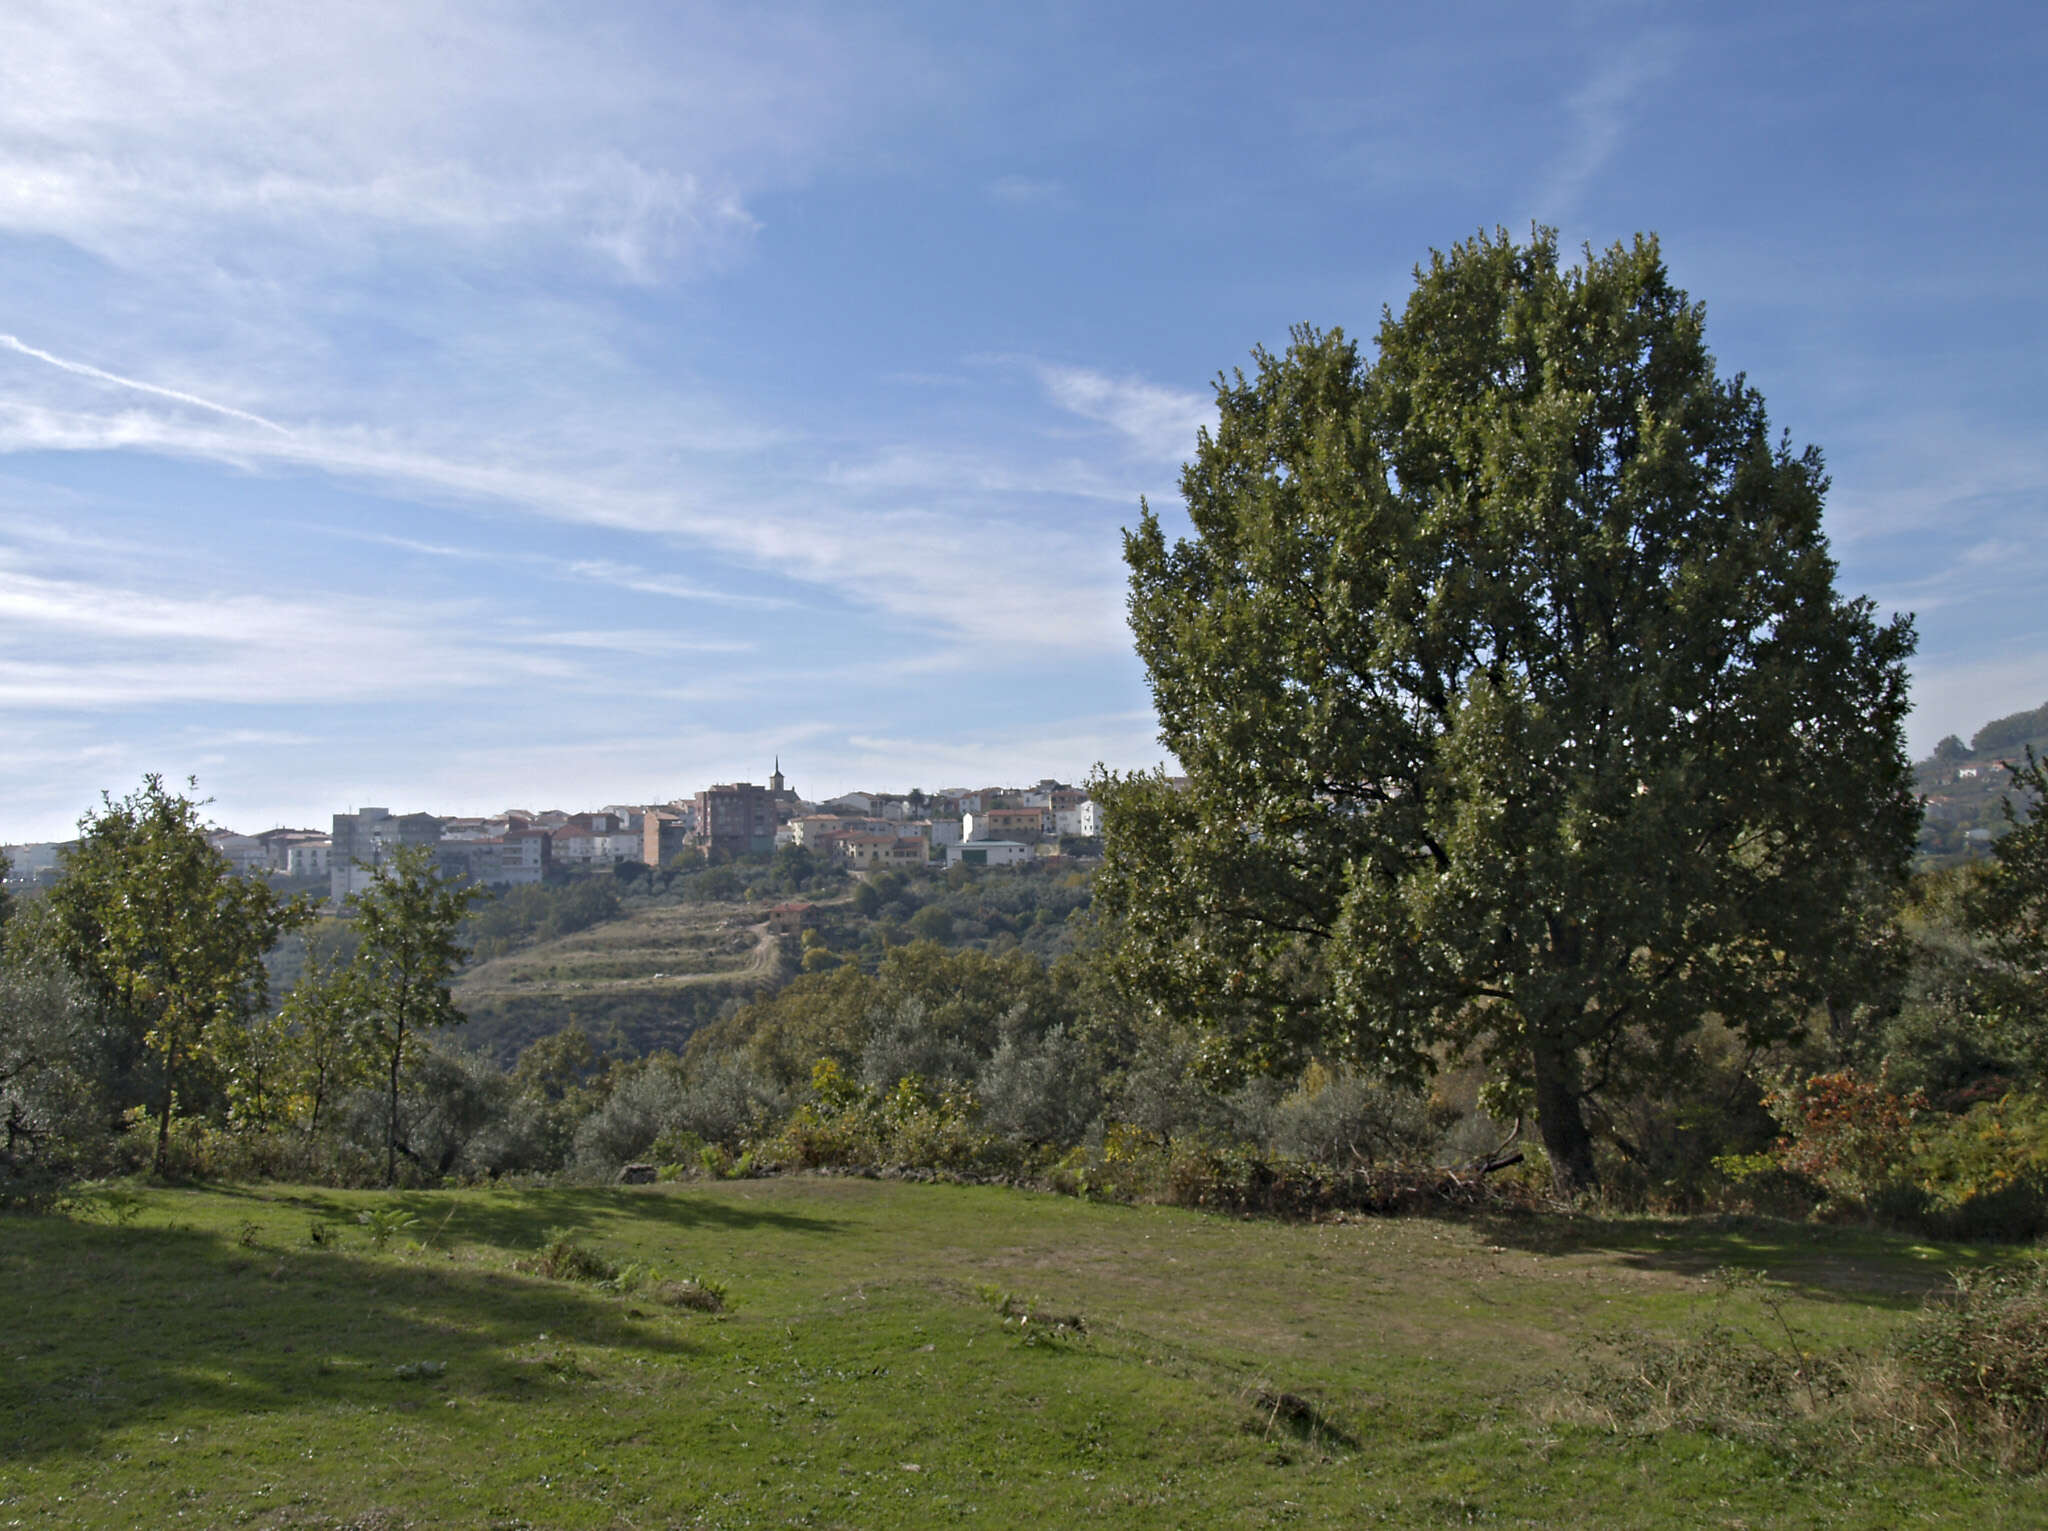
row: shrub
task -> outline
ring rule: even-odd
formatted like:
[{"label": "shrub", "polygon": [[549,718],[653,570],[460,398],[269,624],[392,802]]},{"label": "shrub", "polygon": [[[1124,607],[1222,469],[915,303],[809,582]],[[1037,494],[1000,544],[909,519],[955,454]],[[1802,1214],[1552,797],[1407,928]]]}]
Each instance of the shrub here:
[{"label": "shrub", "polygon": [[1879,1350],[1817,1353],[1806,1348],[1758,1276],[1725,1280],[1724,1291],[1749,1287],[1769,1311],[1778,1335],[1765,1340],[1716,1317],[1677,1337],[1625,1331],[1610,1337],[1607,1354],[1559,1390],[1546,1411],[1628,1434],[1690,1429],[1746,1439],[1798,1461],[1837,1466],[1845,1456],[1871,1453],[1958,1466],[1988,1463],[2004,1471],[2033,1472],[2048,1467],[2048,1264],[1959,1275],[1951,1294],[1931,1300],[1914,1323]]},{"label": "shrub", "polygon": [[1312,1064],[1298,1089],[1282,1100],[1275,1114],[1273,1142],[1281,1154],[1333,1167],[1374,1164],[1383,1161],[1424,1162],[1447,1124],[1433,1113],[1426,1095],[1351,1072],[1332,1075]]},{"label": "shrub", "polygon": [[398,1233],[412,1229],[418,1225],[419,1219],[399,1206],[366,1209],[358,1213],[357,1221],[364,1229],[373,1249],[381,1254]]},{"label": "shrub", "polygon": [[822,1059],[812,1070],[812,1098],[797,1109],[774,1137],[759,1146],[764,1161],[797,1168],[911,1166],[943,1170],[993,1173],[1014,1170],[1018,1157],[1015,1149],[978,1126],[978,1108],[970,1090],[939,1088],[916,1076],[905,1076],[886,1092],[866,1087],[847,1077],[834,1060]]},{"label": "shrub", "polygon": [[1840,1205],[1865,1205],[1872,1196],[1909,1180],[1913,1128],[1927,1101],[1915,1091],[1903,1096],[1893,1093],[1884,1077],[1871,1083],[1846,1070],[1779,1085],[1765,1100],[1785,1133],[1775,1152],[1780,1166],[1819,1185]]},{"label": "shrub", "polygon": [[886,1090],[903,1078],[914,1077],[947,1086],[960,1086],[975,1077],[978,1059],[966,1041],[934,1024],[924,1000],[913,997],[903,1000],[889,1016],[877,1019],[860,1056],[860,1079],[871,1089]]},{"label": "shrub", "polygon": [[984,1121],[995,1131],[1026,1142],[1065,1145],[1077,1142],[1100,1112],[1102,1104],[1099,1069],[1085,1044],[1064,1026],[1054,1025],[1034,1040],[1020,1035],[1007,1035],[981,1069],[976,1088],[983,1105]]},{"label": "shrub", "polygon": [[1712,1321],[1676,1340],[1642,1333],[1620,1333],[1610,1339],[1611,1353],[1595,1363],[1574,1391],[1577,1407],[1603,1427],[1624,1433],[1653,1433],[1673,1429],[1702,1430],[1787,1450],[1797,1444],[1798,1430],[1850,1389],[1851,1375],[1841,1359],[1784,1352],[1728,1325]]},{"label": "shrub", "polygon": [[1915,1328],[1896,1344],[1895,1353],[1969,1444],[2008,1470],[2033,1471],[2048,1466],[2048,1264],[2025,1269],[1960,1274],[1949,1300],[1929,1308]]},{"label": "shrub", "polygon": [[643,1158],[659,1137],[681,1117],[685,1085],[678,1069],[662,1063],[649,1063],[632,1071],[613,1088],[601,1107],[581,1122],[574,1133],[573,1164],[579,1175],[608,1179],[622,1164]]},{"label": "shrub", "polygon": [[1128,1123],[1113,1122],[1103,1124],[1054,1166],[1049,1177],[1054,1188],[1066,1194],[1117,1201],[1133,1201],[1158,1194],[1164,1186],[1172,1154],[1164,1138]]},{"label": "shrub", "polygon": [[114,1159],[105,1126],[109,1112],[112,1053],[110,1033],[77,982],[57,963],[42,957],[22,958],[10,953],[0,960],[0,1208],[42,1209],[52,1204],[71,1180],[109,1167]]},{"label": "shrub", "polygon": [[1915,1182],[1929,1200],[1926,1216],[1951,1237],[2029,1239],[2048,1233],[2048,1095],[2010,1094],[1929,1127],[1917,1142],[1912,1165]]},{"label": "shrub", "polygon": [[613,1262],[580,1242],[572,1231],[558,1229],[549,1232],[531,1268],[550,1279],[598,1282],[617,1280],[621,1269]]}]

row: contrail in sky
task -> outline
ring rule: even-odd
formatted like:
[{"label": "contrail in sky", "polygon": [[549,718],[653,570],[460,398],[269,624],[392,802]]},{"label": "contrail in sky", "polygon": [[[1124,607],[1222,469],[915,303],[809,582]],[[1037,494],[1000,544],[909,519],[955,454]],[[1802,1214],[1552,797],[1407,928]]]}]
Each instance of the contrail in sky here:
[{"label": "contrail in sky", "polygon": [[260,416],[187,393],[120,376],[92,366],[67,360],[26,344],[13,335],[0,333],[0,347],[41,361],[65,371],[122,387],[171,399],[223,415],[249,422],[289,437],[292,433],[284,427]]}]

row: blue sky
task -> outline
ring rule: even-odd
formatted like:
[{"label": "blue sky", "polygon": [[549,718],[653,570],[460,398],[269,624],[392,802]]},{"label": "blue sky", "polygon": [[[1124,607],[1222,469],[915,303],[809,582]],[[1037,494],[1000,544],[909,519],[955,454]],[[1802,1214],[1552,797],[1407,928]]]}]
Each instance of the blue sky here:
[{"label": "blue sky", "polygon": [[2048,697],[2043,153],[2048,13],[2036,5],[907,5],[132,4],[13,0],[0,33],[0,840],[61,837],[102,790],[195,774],[219,821],[247,831],[369,803],[452,812],[658,800],[782,764],[803,792],[981,783],[1157,762],[1147,690],[1123,629],[1118,535],[1144,494],[1167,507],[1217,374],[1303,320],[1367,335],[1429,249],[1497,225],[1555,224],[1569,246],[1658,231],[1675,278],[1706,303],[1712,348],[1763,391],[1776,423],[1827,451],[1842,587],[1919,617],[1914,746]]}]

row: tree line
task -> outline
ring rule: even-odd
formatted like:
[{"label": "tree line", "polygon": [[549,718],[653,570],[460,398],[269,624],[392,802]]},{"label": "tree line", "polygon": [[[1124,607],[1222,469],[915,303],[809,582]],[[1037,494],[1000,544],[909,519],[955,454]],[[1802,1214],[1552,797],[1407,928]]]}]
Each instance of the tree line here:
[{"label": "tree line", "polygon": [[400,1132],[399,1102],[404,1075],[432,1031],[456,1019],[449,988],[464,955],[454,931],[478,892],[444,881],[422,847],[399,850],[347,906],[351,954],[344,963],[312,962],[279,1010],[271,1013],[264,958],[284,933],[306,926],[315,911],[304,897],[281,898],[265,879],[241,877],[208,842],[199,804],[152,775],[134,792],[87,815],[55,888],[6,930],[8,978],[16,990],[7,1028],[7,1173],[29,1183],[105,1146],[92,1115],[113,1112],[125,1132],[153,1139],[149,1163],[159,1175],[173,1168],[172,1136],[177,1120],[216,1116],[239,1128],[259,1131],[302,1112],[311,1131],[336,1093],[373,1075],[385,1084],[384,1176],[394,1182],[399,1154],[410,1152]]}]

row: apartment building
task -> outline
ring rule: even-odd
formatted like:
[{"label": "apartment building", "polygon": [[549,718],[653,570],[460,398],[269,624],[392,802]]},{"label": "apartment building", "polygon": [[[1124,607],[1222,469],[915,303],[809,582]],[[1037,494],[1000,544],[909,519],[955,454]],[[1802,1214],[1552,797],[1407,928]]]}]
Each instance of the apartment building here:
[{"label": "apartment building", "polygon": [[745,782],[715,785],[696,794],[696,818],[695,841],[709,853],[735,855],[773,851],[780,799],[773,789]]},{"label": "apartment building", "polygon": [[434,815],[425,813],[394,815],[382,807],[364,807],[353,813],[333,815],[329,869],[331,897],[337,905],[368,888],[373,870],[384,864],[397,849],[409,846],[436,846],[441,838],[441,823]]}]

